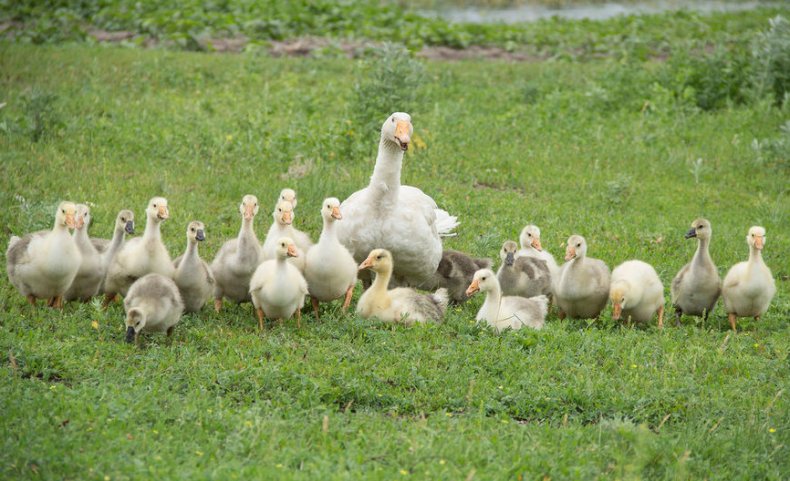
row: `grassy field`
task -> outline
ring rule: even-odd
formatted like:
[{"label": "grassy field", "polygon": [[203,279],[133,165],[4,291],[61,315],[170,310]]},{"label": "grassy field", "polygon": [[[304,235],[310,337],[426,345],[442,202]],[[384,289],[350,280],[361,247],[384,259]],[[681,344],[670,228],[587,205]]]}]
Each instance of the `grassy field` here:
[{"label": "grassy field", "polygon": [[[414,143],[404,162],[403,181],[422,188],[463,223],[446,246],[490,257],[528,221],[542,226],[544,246],[560,258],[569,234],[584,234],[591,255],[614,265],[635,257],[654,264],[666,286],[695,249],[683,236],[693,218],[703,214],[713,223],[712,255],[722,272],[748,255],[744,239],[748,226],[762,224],[769,233],[764,255],[777,280],[778,293],[762,321],[744,320],[733,336],[720,305],[709,321],[684,317],[682,328],[627,327],[609,320],[609,309],[596,321],[560,321],[553,312],[544,331],[495,334],[473,323],[481,297],[451,310],[442,326],[390,327],[340,314],[338,305],[327,306],[321,324],[307,314],[300,331],[292,323],[258,333],[251,305],[227,306],[220,316],[209,310],[184,317],[171,342],[151,335],[140,349],[123,343],[123,307],[70,303],[62,312],[28,306],[2,275],[0,287],[0,477],[7,479],[492,479],[785,479],[790,471],[790,327],[788,168],[787,110],[767,99],[741,102],[724,98],[713,108],[701,108],[699,94],[679,72],[690,64],[601,61],[585,63],[427,63],[422,83],[408,97],[415,128]],[[237,206],[244,193],[255,193],[264,204],[255,226],[261,239],[271,220],[268,213],[281,187],[292,186],[299,194],[296,225],[317,237],[320,227],[319,202],[329,195],[343,198],[366,184],[373,167],[378,133],[353,119],[366,100],[354,93],[364,67],[354,61],[333,59],[276,59],[255,55],[220,55],[79,45],[36,46],[0,43],[0,222],[4,236],[49,227],[59,199],[93,203],[93,235],[108,236],[117,210],[131,207],[140,218],[150,196],[166,195],[172,211],[162,233],[173,257],[183,250],[186,222],[200,218],[208,227],[201,253],[206,259],[239,230]],[[400,105],[379,112],[382,120]]]}]

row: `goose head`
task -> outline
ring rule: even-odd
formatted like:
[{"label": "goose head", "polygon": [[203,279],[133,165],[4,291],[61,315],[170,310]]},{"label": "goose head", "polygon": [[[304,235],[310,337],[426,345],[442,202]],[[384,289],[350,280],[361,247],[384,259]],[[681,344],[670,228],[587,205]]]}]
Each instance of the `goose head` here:
[{"label": "goose head", "polygon": [[568,238],[565,259],[566,261],[570,261],[577,258],[582,258],[586,255],[587,245],[585,240],[582,236],[578,235],[573,235]]},{"label": "goose head", "polygon": [[762,250],[765,244],[766,236],[766,231],[764,227],[758,226],[752,226],[749,230],[746,239],[748,245],[757,249]]},{"label": "goose head", "polygon": [[155,197],[150,200],[147,208],[146,209],[146,213],[148,217],[158,222],[166,220],[169,216],[168,203],[166,199],[162,197]]},{"label": "goose head", "polygon": [[686,233],[685,238],[687,239],[692,238],[705,239],[709,239],[712,233],[711,224],[707,219],[701,218],[697,218],[692,222],[690,230]]},{"label": "goose head", "polygon": [[370,269],[378,274],[385,272],[391,271],[393,267],[393,261],[392,254],[387,249],[374,249],[364,261],[358,267],[359,270]]},{"label": "goose head", "polygon": [[342,215],[340,211],[340,203],[339,199],[335,198],[328,198],[323,201],[321,212],[323,218],[330,221],[338,220],[342,220]]},{"label": "goose head", "polygon": [[258,200],[256,196],[248,194],[244,196],[240,205],[239,210],[242,215],[244,220],[252,220],[258,212]]},{"label": "goose head", "polygon": [[118,214],[116,218],[116,229],[122,229],[128,234],[134,234],[134,213],[130,210],[121,210]]},{"label": "goose head", "polygon": [[612,312],[612,320],[619,320],[623,309],[627,308],[627,304],[629,300],[628,295],[628,288],[627,284],[617,283],[612,285],[610,292],[610,298],[613,307]]},{"label": "goose head", "polygon": [[520,234],[520,239],[521,247],[527,249],[525,248],[531,247],[539,251],[542,251],[542,248],[540,240],[540,230],[537,226],[533,225],[528,225],[523,228]]},{"label": "goose head", "polygon": [[382,138],[397,145],[403,151],[408,150],[413,129],[410,114],[399,112],[394,112],[384,123],[381,130]]},{"label": "goose head", "polygon": [[283,237],[278,240],[276,250],[276,254],[277,258],[281,259],[285,259],[289,257],[299,257],[296,246],[294,242],[291,238],[287,237]]},{"label": "goose head", "polygon": [[91,218],[90,209],[88,205],[82,204],[76,204],[76,219],[75,226],[77,230],[87,229],[91,222]]},{"label": "goose head", "polygon": [[297,200],[295,190],[288,188],[284,188],[280,193],[278,201],[286,201],[291,203],[293,208],[296,208],[297,204]]},{"label": "goose head", "polygon": [[187,234],[187,238],[190,243],[201,242],[205,240],[205,228],[203,223],[199,221],[191,221],[188,225],[186,233]]},{"label": "goose head", "polygon": [[293,221],[293,207],[291,203],[287,201],[279,201],[276,206],[273,214],[275,221],[281,225],[291,225]]},{"label": "goose head", "polygon": [[139,334],[146,324],[146,316],[144,312],[137,308],[132,308],[127,312],[126,321],[127,330],[125,339],[127,343],[131,343],[137,340]]},{"label": "goose head", "polygon": [[498,283],[496,276],[492,270],[488,269],[482,269],[475,272],[473,280],[466,290],[466,295],[470,296],[479,291],[486,292],[493,290]]},{"label": "goose head", "polygon": [[59,204],[56,216],[55,225],[59,227],[66,227],[73,230],[76,226],[76,213],[77,209],[75,204],[71,202],[65,201]]},{"label": "goose head", "polygon": [[515,256],[518,250],[518,245],[514,241],[508,240],[504,242],[500,251],[500,258],[504,265],[511,266],[515,263]]}]

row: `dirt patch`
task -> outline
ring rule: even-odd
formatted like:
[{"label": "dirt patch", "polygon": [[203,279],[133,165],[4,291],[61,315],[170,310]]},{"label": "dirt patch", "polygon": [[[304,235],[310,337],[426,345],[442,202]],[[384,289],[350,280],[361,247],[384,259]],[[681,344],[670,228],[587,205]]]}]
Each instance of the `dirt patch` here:
[{"label": "dirt patch", "polygon": [[536,62],[545,60],[547,58],[520,52],[513,52],[497,47],[471,46],[464,49],[458,49],[441,46],[424,47],[417,55],[420,57],[431,60],[446,60],[455,61],[473,59],[507,60],[517,62]]},{"label": "dirt patch", "polygon": [[116,43],[129,40],[135,37],[135,32],[129,31],[108,31],[100,29],[92,29],[87,32],[98,42]]}]

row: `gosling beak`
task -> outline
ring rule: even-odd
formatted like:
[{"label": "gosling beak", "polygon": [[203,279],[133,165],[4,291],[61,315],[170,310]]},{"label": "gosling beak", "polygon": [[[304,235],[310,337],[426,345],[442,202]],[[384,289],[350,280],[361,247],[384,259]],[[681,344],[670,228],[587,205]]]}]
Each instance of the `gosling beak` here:
[{"label": "gosling beak", "polygon": [[167,206],[159,206],[157,216],[160,220],[164,220],[169,218],[169,211]]},{"label": "gosling beak", "polygon": [[76,227],[77,229],[81,229],[83,228],[85,224],[85,220],[84,216],[81,215],[77,217],[76,223]]},{"label": "gosling beak", "polygon": [[691,228],[685,235],[685,237],[686,239],[693,238],[697,236],[695,228]]},{"label": "gosling beak", "polygon": [[287,249],[287,256],[290,257],[298,257],[299,255],[296,249],[296,245],[290,244]]},{"label": "gosling beak", "polygon": [[467,289],[466,292],[467,297],[468,297],[479,291],[479,281],[476,279],[472,281],[472,282]]},{"label": "gosling beak", "polygon": [[66,213],[65,218],[66,226],[71,229],[74,229],[76,225],[74,213]]},{"label": "gosling beak", "polygon": [[333,207],[331,216],[335,219],[337,220],[341,220],[342,219],[342,215],[340,211],[339,207]]},{"label": "gosling beak", "polygon": [[759,250],[762,250],[764,245],[764,237],[762,236],[755,236],[755,240],[754,243],[755,247]]},{"label": "gosling beak", "polygon": [[129,234],[134,234],[134,222],[130,220],[131,221],[127,221],[125,225],[125,232]]},{"label": "gosling beak", "polygon": [[198,229],[196,235],[196,240],[199,241],[203,241],[205,240],[205,236],[204,231],[203,229]]},{"label": "gosling beak", "polygon": [[399,145],[402,151],[407,151],[410,141],[410,122],[401,120],[396,123],[395,134],[395,138]]},{"label": "gosling beak", "polygon": [[129,326],[128,327],[126,333],[125,340],[128,344],[134,342],[136,335],[134,328],[135,327]]},{"label": "gosling beak", "polygon": [[284,224],[288,225],[292,224],[292,214],[289,212],[284,212],[282,215],[282,220]]},{"label": "gosling beak", "polygon": [[373,257],[369,257],[358,266],[358,270],[362,270],[370,268],[373,266]]},{"label": "gosling beak", "polygon": [[534,237],[531,243],[532,247],[538,250],[538,251],[542,251],[542,247],[539,239],[535,238]]},{"label": "gosling beak", "polygon": [[575,258],[577,254],[576,253],[575,247],[569,246],[566,251],[565,261],[569,261]]},{"label": "gosling beak", "polygon": [[244,208],[243,219],[248,220],[253,219],[254,215],[254,205],[245,205]]},{"label": "gosling beak", "polygon": [[510,266],[512,266],[514,263],[515,257],[514,253],[510,252],[508,252],[507,254],[506,252],[505,265]]},{"label": "gosling beak", "polygon": [[622,305],[618,303],[614,303],[613,306],[612,315],[612,319],[615,320],[619,320],[621,316],[622,310]]}]

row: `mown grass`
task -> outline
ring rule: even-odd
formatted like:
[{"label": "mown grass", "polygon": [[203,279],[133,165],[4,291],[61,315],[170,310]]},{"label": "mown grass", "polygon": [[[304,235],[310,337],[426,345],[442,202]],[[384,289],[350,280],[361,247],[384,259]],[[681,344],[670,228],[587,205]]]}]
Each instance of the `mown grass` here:
[{"label": "mown grass", "polygon": [[[341,314],[336,305],[327,306],[321,324],[308,315],[300,332],[291,323],[259,333],[249,304],[184,317],[172,341],[150,335],[139,349],[123,343],[122,307],[116,304],[104,313],[93,304],[68,304],[63,312],[28,307],[4,277],[0,281],[0,440],[0,472],[8,479],[272,478],[297,479],[544,479],[783,479],[790,470],[790,408],[788,404],[790,287],[787,157],[780,151],[758,151],[752,144],[779,139],[788,113],[769,98],[704,110],[662,75],[666,64],[602,62],[582,64],[430,63],[416,99],[414,147],[404,162],[403,181],[420,186],[463,223],[446,246],[490,257],[528,221],[542,226],[544,246],[559,257],[570,233],[585,234],[592,254],[612,266],[634,257],[653,263],[666,286],[695,249],[683,236],[693,218],[702,214],[713,222],[712,254],[722,272],[748,255],[743,236],[750,225],[761,224],[769,231],[764,257],[777,279],[778,294],[761,322],[742,321],[738,335],[730,334],[721,306],[707,322],[686,317],[682,328],[625,327],[608,320],[609,310],[597,321],[559,321],[553,313],[544,331],[495,334],[473,324],[480,297],[450,311],[443,326],[388,327]],[[230,56],[78,46],[37,47],[2,43],[0,51],[0,165],[0,222],[6,235],[48,227],[59,199],[93,202],[95,235],[108,236],[117,210],[131,207],[139,216],[151,195],[166,195],[172,212],[162,231],[172,255],[182,252],[186,222],[197,218],[207,223],[207,238],[200,251],[207,259],[238,230],[237,204],[244,193],[255,193],[264,204],[255,227],[261,237],[270,221],[268,210],[282,186],[293,186],[299,194],[296,225],[318,236],[318,203],[330,194],[342,198],[366,184],[373,166],[377,132],[359,131],[352,112],[360,106],[353,87],[360,67],[352,61]]]}]

